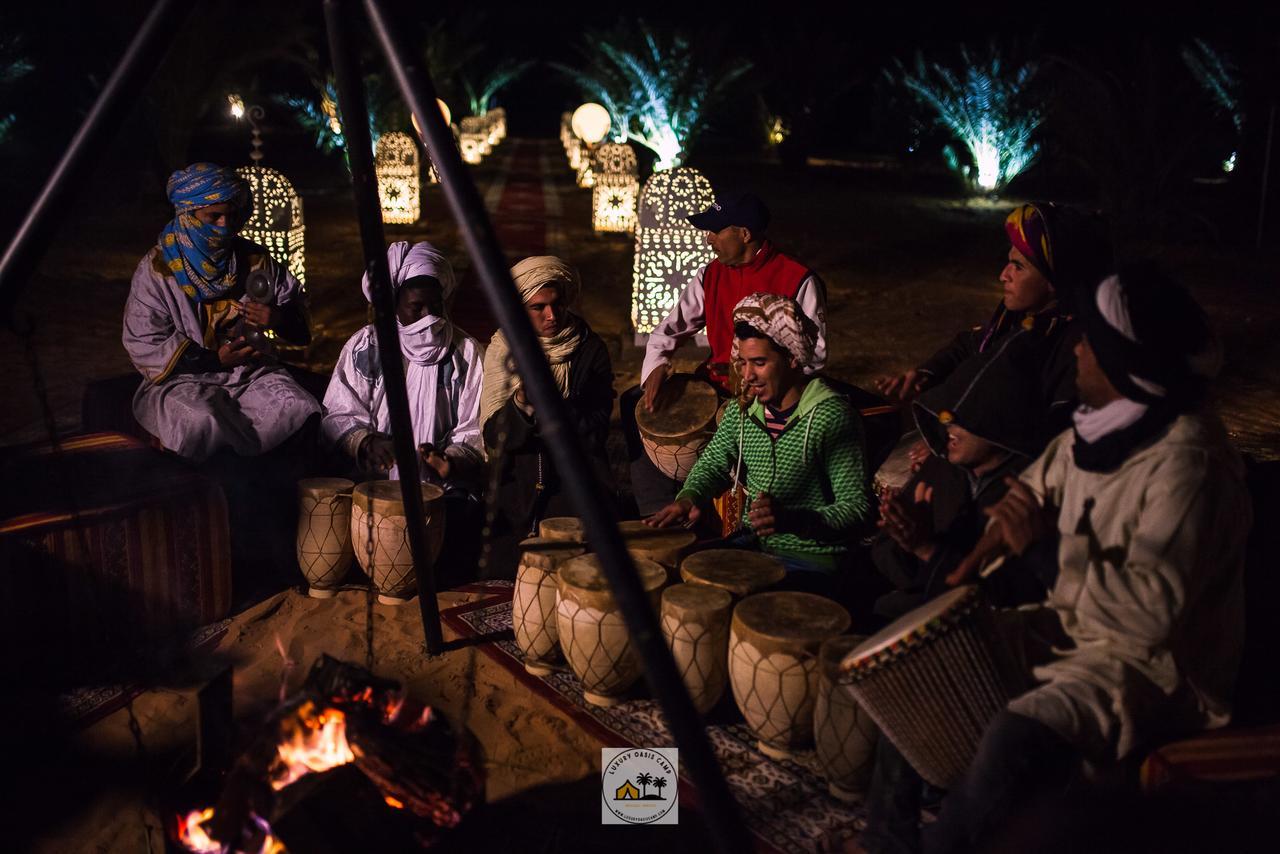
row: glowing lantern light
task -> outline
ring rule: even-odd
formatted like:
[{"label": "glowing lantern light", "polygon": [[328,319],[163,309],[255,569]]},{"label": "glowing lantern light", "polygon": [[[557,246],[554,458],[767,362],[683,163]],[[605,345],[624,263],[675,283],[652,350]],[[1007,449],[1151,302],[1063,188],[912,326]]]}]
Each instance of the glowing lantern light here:
[{"label": "glowing lantern light", "polygon": [[462,119],[460,123],[461,133],[461,151],[464,162],[471,164],[479,164],[487,152],[484,146],[486,135],[482,124],[482,120],[478,117],[467,117]]},{"label": "glowing lantern light", "polygon": [[229,94],[227,97],[230,115],[237,119],[243,118],[245,114],[245,105],[243,100],[239,94]]},{"label": "glowing lantern light", "polygon": [[258,165],[237,168],[236,172],[249,182],[253,200],[253,210],[241,232],[242,236],[265,247],[273,258],[285,263],[290,273],[305,286],[304,225],[302,201],[287,178],[276,170]]},{"label": "glowing lantern light", "polygon": [[378,140],[375,151],[375,164],[383,223],[408,224],[417,222],[420,216],[420,160],[417,145],[411,136],[401,132],[383,134]]},{"label": "glowing lantern light", "polygon": [[499,107],[491,111],[495,121],[495,127],[497,134],[497,140],[500,141],[506,138],[507,134],[506,114],[504,108]]},{"label": "glowing lantern light", "polygon": [[638,343],[663,319],[678,299],[680,292],[698,269],[715,257],[706,243],[703,232],[687,222],[686,217],[703,211],[715,201],[711,184],[700,172],[687,166],[657,172],[647,181],[641,194],[637,214],[632,306],[632,320]]},{"label": "glowing lantern light", "polygon": [[570,120],[570,125],[574,134],[589,145],[595,145],[601,141],[607,136],[611,123],[610,116],[606,108],[596,103],[585,103],[575,110]]},{"label": "glowing lantern light", "polygon": [[625,144],[607,143],[598,147],[594,155],[596,176],[593,191],[593,226],[596,231],[609,232],[628,232],[634,230],[636,222],[636,209],[639,192],[636,155],[631,146]]}]

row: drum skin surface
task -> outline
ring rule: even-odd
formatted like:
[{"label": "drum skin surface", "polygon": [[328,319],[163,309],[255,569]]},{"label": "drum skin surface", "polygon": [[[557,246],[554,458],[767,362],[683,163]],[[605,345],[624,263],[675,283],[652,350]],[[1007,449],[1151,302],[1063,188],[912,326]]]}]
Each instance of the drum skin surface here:
[{"label": "drum skin surface", "polygon": [[785,566],[778,558],[759,552],[735,549],[709,549],[691,554],[683,560],[680,567],[681,578],[687,583],[706,585],[725,589],[738,599],[766,590],[782,581],[786,574]]},{"label": "drum skin surface", "polygon": [[636,411],[636,422],[643,448],[653,465],[666,476],[681,482],[687,477],[702,450],[714,434],[719,403],[719,396],[711,385],[690,375],[678,374],[669,378],[664,384],[662,394],[663,407],[653,413],[638,405]]}]

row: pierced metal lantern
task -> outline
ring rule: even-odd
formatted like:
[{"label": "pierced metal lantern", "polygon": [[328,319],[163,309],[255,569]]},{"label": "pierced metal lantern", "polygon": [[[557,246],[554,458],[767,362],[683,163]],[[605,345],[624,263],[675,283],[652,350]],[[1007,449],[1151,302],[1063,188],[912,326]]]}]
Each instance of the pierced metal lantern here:
[{"label": "pierced metal lantern", "polygon": [[281,173],[268,167],[256,165],[238,167],[236,171],[248,182],[252,193],[253,209],[240,235],[265,247],[275,260],[286,265],[289,271],[300,283],[305,284],[304,235],[305,231],[302,201],[289,180]]},{"label": "pierced metal lantern", "polygon": [[420,219],[420,155],[417,145],[410,135],[400,132],[392,132],[382,135],[378,140],[375,151],[375,165],[383,222],[391,224],[412,224]]},{"label": "pierced metal lantern", "polygon": [[714,253],[706,243],[703,232],[688,223],[686,217],[707,210],[715,201],[712,185],[700,172],[687,166],[655,172],[644,185],[637,212],[636,235],[633,275],[632,320],[638,339],[643,339],[663,319],[678,300],[682,290],[699,268],[714,259]]}]

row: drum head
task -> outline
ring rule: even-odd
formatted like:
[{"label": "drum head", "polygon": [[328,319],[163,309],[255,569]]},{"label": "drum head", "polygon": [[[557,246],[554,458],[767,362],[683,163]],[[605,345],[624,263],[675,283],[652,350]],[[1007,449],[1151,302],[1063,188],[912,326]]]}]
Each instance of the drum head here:
[{"label": "drum head", "polygon": [[709,383],[686,374],[676,374],[667,379],[662,388],[661,398],[664,405],[657,412],[650,412],[642,405],[637,406],[635,414],[637,425],[640,431],[656,439],[680,439],[706,429],[714,421],[719,405],[718,395]]},{"label": "drum head", "polygon": [[[404,515],[400,480],[378,480],[358,484],[353,489],[353,499],[360,507],[367,507],[370,497],[372,498],[375,512],[391,515]],[[441,499],[444,493],[442,488],[434,484],[424,483],[420,485],[424,505]]]},{"label": "drum head", "polygon": [[672,529],[661,529],[652,527],[639,520],[631,520],[619,522],[619,528],[627,548],[642,551],[669,551],[681,549],[693,544],[697,538],[695,533],[678,528]]},{"label": "drum head", "polygon": [[846,655],[842,664],[842,669],[851,669],[861,660],[881,652],[959,606],[976,595],[977,588],[973,585],[966,585],[949,591],[902,616],[855,648]]},{"label": "drum head", "polygon": [[[589,591],[612,592],[597,555],[590,554],[573,558],[563,564],[559,571],[559,579],[568,586]],[[661,565],[654,561],[643,558],[633,559],[640,577],[643,589],[647,592],[652,592],[661,588],[667,582],[667,572]]]},{"label": "drum head", "polygon": [[526,554],[537,554],[557,562],[581,555],[584,551],[583,546],[561,540],[555,540],[542,537],[532,537],[519,542],[519,550]]},{"label": "drum head", "polygon": [[844,608],[832,600],[813,594],[789,591],[754,594],[738,604],[734,611],[734,619],[762,636],[784,641],[805,642],[818,641],[847,631],[852,619]]},{"label": "drum head", "polygon": [[354,481],[345,478],[325,477],[300,479],[297,483],[299,492],[319,495],[334,494],[351,491],[355,485]]},{"label": "drum head", "polygon": [[584,529],[581,520],[576,517],[551,517],[542,520],[539,524],[539,533],[541,537],[554,540],[579,542],[583,540]]},{"label": "drum head", "polygon": [[711,586],[694,584],[675,584],[665,589],[662,594],[662,605],[670,605],[683,610],[693,610],[710,612],[729,608],[733,602],[732,597],[728,591]]},{"label": "drum head", "polygon": [[746,596],[774,585],[782,581],[786,574],[784,565],[776,557],[758,552],[735,549],[710,549],[690,555],[683,560],[680,567],[681,577],[686,581],[725,589],[738,596]]}]

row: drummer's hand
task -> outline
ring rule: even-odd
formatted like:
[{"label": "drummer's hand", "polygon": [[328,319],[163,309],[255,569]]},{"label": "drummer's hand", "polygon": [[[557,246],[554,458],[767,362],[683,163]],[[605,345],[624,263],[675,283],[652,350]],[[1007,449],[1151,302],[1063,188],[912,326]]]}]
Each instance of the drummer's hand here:
[{"label": "drummer's hand", "polygon": [[1017,478],[1011,476],[1004,478],[1009,490],[1000,501],[983,512],[992,519],[999,530],[1003,544],[1008,551],[1017,556],[1021,556],[1031,544],[1041,539],[1050,533],[1056,523],[1056,512],[1041,505],[1040,501],[1028,486]]},{"label": "drummer's hand", "polygon": [[240,311],[248,322],[263,329],[272,329],[279,323],[279,311],[276,307],[255,302],[250,301],[238,304]]},{"label": "drummer's hand", "polygon": [[257,355],[257,351],[247,343],[244,337],[239,337],[232,340],[228,340],[219,347],[217,354],[220,364],[226,368],[232,368],[253,362]]},{"label": "drummer's hand", "polygon": [[922,482],[917,484],[913,495],[914,501],[910,502],[904,500],[896,493],[881,503],[881,518],[877,524],[899,547],[924,561],[931,560],[938,546],[934,540],[931,503],[934,489]]},{"label": "drummer's hand", "polygon": [[927,443],[922,439],[910,447],[907,454],[910,465],[910,469],[913,473],[918,471],[931,454],[931,451]]},{"label": "drummer's hand", "polygon": [[927,374],[913,368],[898,376],[886,376],[875,380],[874,385],[877,391],[885,397],[895,402],[906,403],[913,399],[922,389],[927,379]]},{"label": "drummer's hand", "polygon": [[699,519],[702,511],[689,499],[678,499],[643,521],[650,527],[663,528],[676,524],[682,524],[686,527],[692,527]]},{"label": "drummer's hand", "polygon": [[362,444],[360,454],[364,468],[388,471],[395,463],[394,446],[390,437],[371,433]]},{"label": "drummer's hand", "polygon": [[651,371],[644,381],[643,386],[643,405],[647,411],[651,412],[661,408],[660,391],[670,371],[670,367],[666,365],[659,365]]},{"label": "drummer's hand", "polygon": [[451,461],[444,455],[433,448],[422,455],[422,461],[432,470],[438,475],[441,480],[447,480],[451,472]]},{"label": "drummer's hand", "polygon": [[777,533],[780,526],[780,521],[783,511],[778,501],[766,493],[762,493],[751,503],[748,514],[748,521],[753,532],[759,537],[765,537]]}]

